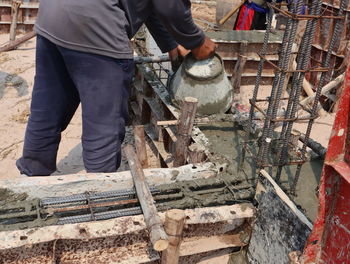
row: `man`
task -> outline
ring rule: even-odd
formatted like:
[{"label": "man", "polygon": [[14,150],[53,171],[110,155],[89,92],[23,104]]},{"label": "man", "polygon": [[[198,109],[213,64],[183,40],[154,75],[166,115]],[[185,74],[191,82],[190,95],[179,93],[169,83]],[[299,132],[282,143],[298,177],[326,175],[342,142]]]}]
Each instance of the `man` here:
[{"label": "man", "polygon": [[191,51],[196,58],[200,60],[212,56],[215,51],[215,45],[194,23],[192,19],[189,0],[58,0],[41,0],[35,29],[37,33],[36,73],[31,104],[31,112],[26,131],[23,154],[16,164],[21,173],[30,176],[48,176],[56,170],[57,152],[61,137],[61,132],[66,129],[80,102],[82,106],[82,117],[83,123],[82,134],[83,160],[87,172],[114,172],[119,168],[121,157],[121,144],[124,138],[128,106],[128,91],[133,75],[133,52],[129,41],[145,21],[162,51],[174,54],[178,44]]}]

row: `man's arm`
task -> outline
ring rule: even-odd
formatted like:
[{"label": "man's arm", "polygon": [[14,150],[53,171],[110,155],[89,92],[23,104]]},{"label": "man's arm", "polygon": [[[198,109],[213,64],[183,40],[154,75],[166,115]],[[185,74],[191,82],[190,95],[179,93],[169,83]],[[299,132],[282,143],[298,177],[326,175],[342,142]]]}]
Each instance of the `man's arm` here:
[{"label": "man's arm", "polygon": [[177,42],[187,49],[192,51],[193,55],[198,59],[205,59],[213,55],[215,51],[215,45],[209,38],[205,37],[203,31],[196,26],[192,18],[191,9],[191,4],[189,0],[152,0],[153,4],[154,11],[162,23]]},{"label": "man's arm", "polygon": [[178,44],[175,40],[164,27],[160,21],[153,12],[152,14],[145,22],[145,24],[150,33],[156,42],[162,53],[164,53],[168,52],[177,48]]}]

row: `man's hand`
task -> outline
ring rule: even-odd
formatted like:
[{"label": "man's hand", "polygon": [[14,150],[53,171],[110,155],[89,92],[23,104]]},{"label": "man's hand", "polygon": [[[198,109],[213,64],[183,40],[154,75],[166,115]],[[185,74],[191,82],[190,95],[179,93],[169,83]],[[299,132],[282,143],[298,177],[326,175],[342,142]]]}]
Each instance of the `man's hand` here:
[{"label": "man's hand", "polygon": [[216,48],[217,45],[209,38],[207,37],[205,37],[205,39],[202,45],[192,50],[192,53],[197,60],[204,60],[213,56],[214,56]]},{"label": "man's hand", "polygon": [[184,48],[183,46],[179,45],[176,48],[168,52],[170,60],[173,61],[179,60],[178,59],[182,61],[184,58],[190,51]]},{"label": "man's hand", "polygon": [[169,56],[172,65],[172,69],[175,73],[177,70],[180,66],[182,62],[185,57],[190,51],[184,48],[183,46],[179,45],[174,49],[168,52]]}]

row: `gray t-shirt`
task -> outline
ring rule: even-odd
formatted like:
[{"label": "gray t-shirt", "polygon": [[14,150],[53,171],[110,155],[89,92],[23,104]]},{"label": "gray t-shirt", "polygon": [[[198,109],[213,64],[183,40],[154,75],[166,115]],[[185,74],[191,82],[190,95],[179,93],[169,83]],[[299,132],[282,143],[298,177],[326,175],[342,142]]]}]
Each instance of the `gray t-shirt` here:
[{"label": "gray t-shirt", "polygon": [[[204,40],[204,33],[194,24],[191,13],[190,5],[190,0],[41,0],[38,16],[35,26],[36,32],[56,44],[70,49],[108,56],[123,59],[128,59],[133,57],[132,50],[129,40],[133,37],[144,22],[153,14],[160,20],[167,30],[177,42],[188,49],[192,49],[202,44]],[[165,42],[162,46],[166,46]]]}]

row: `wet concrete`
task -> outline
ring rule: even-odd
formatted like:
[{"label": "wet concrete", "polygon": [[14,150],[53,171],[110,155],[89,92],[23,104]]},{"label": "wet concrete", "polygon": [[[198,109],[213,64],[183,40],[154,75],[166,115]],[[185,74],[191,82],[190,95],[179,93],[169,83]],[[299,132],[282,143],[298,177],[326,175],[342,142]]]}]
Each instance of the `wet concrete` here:
[{"label": "wet concrete", "polygon": [[11,191],[11,190],[3,188],[0,188],[0,209],[7,204],[10,203],[27,200],[28,195],[25,193],[16,193]]},{"label": "wet concrete", "polygon": [[39,199],[28,199],[28,195],[25,193],[16,193],[4,188],[0,188],[0,231],[17,230],[38,227],[49,225],[55,225],[58,221],[57,217],[45,214],[45,218],[41,218],[40,209],[39,205],[40,201]]},{"label": "wet concrete", "polygon": [[[245,140],[244,137],[245,133],[239,126],[234,124],[234,122],[219,122],[208,125],[203,125],[199,126],[201,130],[206,136],[209,139],[211,152],[215,155],[220,156],[227,160],[229,164],[227,171],[230,176],[236,179],[251,179],[256,177],[256,171],[254,167],[254,163],[252,159],[247,156],[242,166],[243,170],[239,170],[238,166],[242,155],[242,144]],[[301,174],[296,191],[296,197],[290,196],[291,198],[300,208],[311,221],[314,221],[317,215],[318,209],[318,199],[316,190],[317,190],[321,175],[323,164],[323,160],[314,157],[311,161],[305,163],[302,168]],[[284,166],[281,178],[281,187],[288,193],[293,182],[295,171],[297,166]],[[276,168],[268,172],[274,176],[276,172]],[[258,148],[257,148],[253,149],[255,155]]]}]

